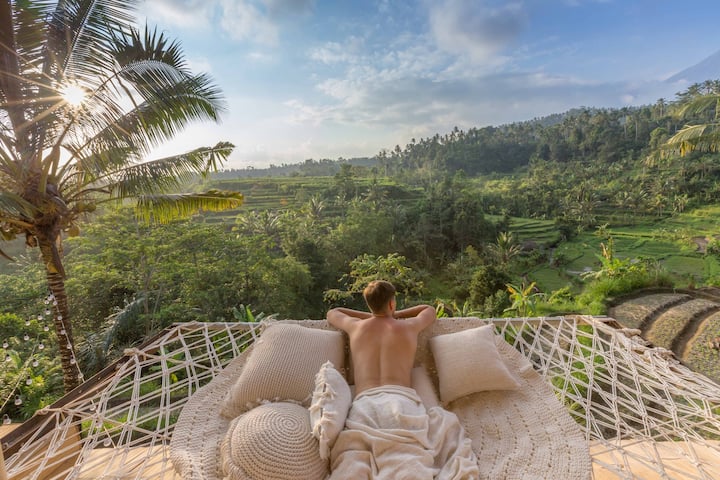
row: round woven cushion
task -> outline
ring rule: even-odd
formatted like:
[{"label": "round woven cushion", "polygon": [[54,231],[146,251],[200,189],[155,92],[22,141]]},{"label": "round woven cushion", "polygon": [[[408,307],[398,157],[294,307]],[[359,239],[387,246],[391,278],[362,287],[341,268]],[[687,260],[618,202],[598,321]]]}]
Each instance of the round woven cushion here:
[{"label": "round woven cushion", "polygon": [[276,402],[258,406],[233,420],[221,445],[222,464],[225,475],[231,480],[266,480],[270,479],[285,480],[325,479],[328,474],[328,464],[320,458],[318,440],[312,436],[309,411],[300,405],[284,402]]}]

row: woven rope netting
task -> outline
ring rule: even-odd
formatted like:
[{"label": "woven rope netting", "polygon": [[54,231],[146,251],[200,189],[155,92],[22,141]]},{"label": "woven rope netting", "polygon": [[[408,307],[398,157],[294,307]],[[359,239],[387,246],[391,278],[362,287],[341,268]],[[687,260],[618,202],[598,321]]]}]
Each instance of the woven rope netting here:
[{"label": "woven rope netting", "polygon": [[[720,386],[682,366],[667,350],[649,347],[637,334],[604,317],[571,316],[554,318],[492,319],[499,334],[530,360],[536,370],[553,388],[559,400],[583,430],[593,459],[593,479],[720,479]],[[243,323],[189,323],[176,325],[138,349],[127,350],[122,360],[86,382],[83,386],[41,412],[1,440],[9,479],[179,479],[169,458],[168,449],[175,422],[188,398],[217,374],[260,335],[260,325]]]}]

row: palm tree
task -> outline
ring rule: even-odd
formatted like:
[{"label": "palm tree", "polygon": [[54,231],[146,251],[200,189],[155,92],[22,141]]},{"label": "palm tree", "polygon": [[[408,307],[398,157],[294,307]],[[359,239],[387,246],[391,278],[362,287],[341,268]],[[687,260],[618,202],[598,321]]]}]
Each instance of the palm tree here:
[{"label": "palm tree", "polygon": [[686,125],[666,142],[661,153],[665,155],[677,154],[684,156],[694,151],[714,153],[720,151],[720,91],[714,87],[705,85],[706,89],[704,93],[699,92],[692,95],[688,94],[685,99],[681,101],[681,105],[676,114],[679,118],[696,117],[701,117],[710,113],[713,117],[707,117],[707,122],[691,125]]},{"label": "palm tree", "polygon": [[495,244],[488,244],[487,247],[488,251],[494,256],[501,265],[507,265],[511,260],[522,252],[522,247],[518,243],[513,233],[507,232],[500,232],[498,236]]},{"label": "palm tree", "polygon": [[305,206],[305,209],[308,217],[313,221],[320,221],[322,217],[323,212],[325,209],[325,202],[318,195],[313,195],[309,200]]},{"label": "palm tree", "polygon": [[510,307],[506,308],[504,312],[516,312],[522,317],[532,316],[536,314],[537,301],[544,300],[545,295],[537,290],[535,281],[527,285],[523,282],[519,286],[508,283],[506,284],[507,290],[513,303]]},{"label": "palm tree", "polygon": [[190,194],[174,194],[186,180],[218,168],[234,147],[226,142],[175,156],[145,161],[152,148],[176,134],[193,120],[216,120],[222,109],[222,94],[207,75],[190,73],[178,43],[147,29],[140,33],[134,26],[132,13],[139,0],[90,0],[26,1],[0,0],[0,236],[7,241],[23,235],[28,245],[39,248],[50,290],[57,301],[55,323],[66,391],[79,385],[78,369],[74,362],[73,337],[64,280],[62,233],[78,234],[78,223],[101,202],[135,199],[138,214],[147,221],[163,222],[198,211],[237,207],[243,200],[239,193],[214,191]]}]

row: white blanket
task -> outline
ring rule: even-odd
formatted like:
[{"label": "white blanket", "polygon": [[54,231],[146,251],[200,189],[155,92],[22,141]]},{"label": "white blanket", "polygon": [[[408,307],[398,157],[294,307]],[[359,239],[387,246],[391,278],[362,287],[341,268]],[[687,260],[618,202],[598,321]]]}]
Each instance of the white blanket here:
[{"label": "white blanket", "polygon": [[471,447],[471,440],[467,437],[455,414],[438,407],[426,410],[415,390],[406,387],[390,385],[362,391],[354,400],[343,431],[339,435],[331,453],[331,479],[418,480],[427,479],[454,480],[477,479],[479,475],[476,457]]}]

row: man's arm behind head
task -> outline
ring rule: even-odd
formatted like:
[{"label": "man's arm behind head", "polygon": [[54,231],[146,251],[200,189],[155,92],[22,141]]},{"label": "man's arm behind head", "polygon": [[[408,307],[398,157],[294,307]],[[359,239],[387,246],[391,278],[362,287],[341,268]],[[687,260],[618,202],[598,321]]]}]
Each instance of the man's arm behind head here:
[{"label": "man's arm behind head", "polygon": [[435,308],[429,305],[419,305],[417,306],[401,310],[395,312],[395,317],[405,319],[416,327],[417,332],[426,328],[434,322],[437,318]]},{"label": "man's arm behind head", "polygon": [[339,307],[328,311],[327,318],[329,324],[341,330],[348,331],[357,320],[369,318],[372,314],[365,312]]}]

